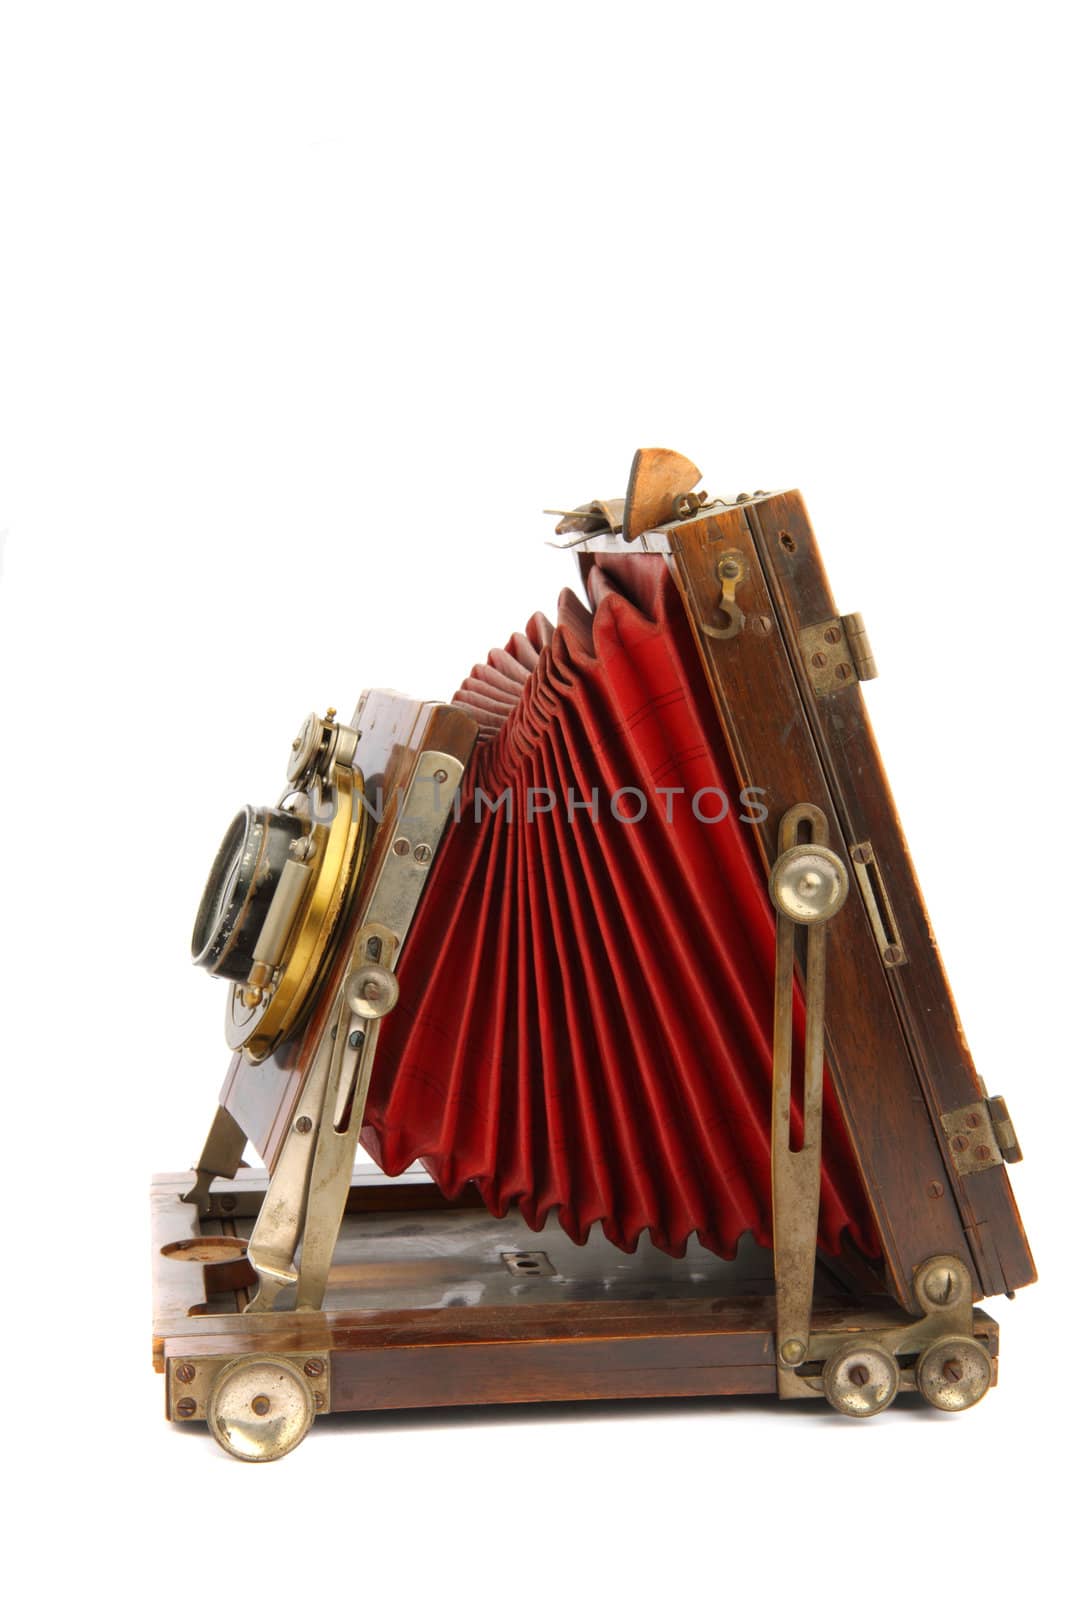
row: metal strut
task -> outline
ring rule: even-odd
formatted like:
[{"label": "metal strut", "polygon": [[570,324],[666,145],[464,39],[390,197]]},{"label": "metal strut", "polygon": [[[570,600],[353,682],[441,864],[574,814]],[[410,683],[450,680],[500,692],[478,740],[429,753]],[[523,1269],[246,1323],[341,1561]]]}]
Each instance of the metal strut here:
[{"label": "metal strut", "polygon": [[272,1310],[281,1291],[295,1287],[297,1310],[319,1310],[349,1189],[381,1019],[395,1006],[399,991],[394,970],[452,809],[452,802],[464,772],[463,762],[440,750],[423,750],[379,858],[376,875],[366,887],[354,951],[332,1005],[250,1240],[247,1256],[258,1277],[258,1291],[245,1309],[252,1314]]},{"label": "metal strut", "polygon": [[[837,914],[847,897],[849,882],[844,862],[827,846],[828,828],[825,813],[810,803],[794,805],[782,818],[779,830],[779,854],[770,876],[770,892],[777,911],[772,1098],[772,1195],[777,1334],[776,1343],[779,1394],[811,1393],[793,1374],[808,1356],[817,1240],[821,1168],[827,923]],[[801,1141],[795,1148],[792,1138],[793,1011],[798,926],[806,929],[806,1007]],[[809,837],[801,843],[802,829]]]}]

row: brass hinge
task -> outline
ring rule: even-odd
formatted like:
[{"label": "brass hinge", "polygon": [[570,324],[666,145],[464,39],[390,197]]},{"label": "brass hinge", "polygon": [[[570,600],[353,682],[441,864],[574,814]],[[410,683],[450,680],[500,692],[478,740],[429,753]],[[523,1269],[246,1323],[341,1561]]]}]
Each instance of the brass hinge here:
[{"label": "brass hinge", "polygon": [[940,1120],[947,1136],[955,1169],[961,1175],[982,1171],[1001,1164],[1022,1160],[1022,1154],[1006,1104],[1002,1096],[987,1097],[942,1115]]},{"label": "brass hinge", "polygon": [[800,633],[800,646],[806,669],[815,694],[822,697],[848,687],[857,681],[865,681],[877,677],[877,670],[861,613],[852,613],[803,628]]}]

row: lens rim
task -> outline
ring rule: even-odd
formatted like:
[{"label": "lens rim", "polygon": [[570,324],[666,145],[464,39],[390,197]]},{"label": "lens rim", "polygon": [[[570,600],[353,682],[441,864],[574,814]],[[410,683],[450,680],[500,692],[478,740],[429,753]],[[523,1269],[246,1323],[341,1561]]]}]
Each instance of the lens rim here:
[{"label": "lens rim", "polygon": [[248,805],[238,812],[228,827],[210,870],[194,923],[191,945],[192,961],[212,975],[240,983],[247,981],[253,965],[255,947],[273,896],[293,842],[311,831],[310,820],[291,812]]}]

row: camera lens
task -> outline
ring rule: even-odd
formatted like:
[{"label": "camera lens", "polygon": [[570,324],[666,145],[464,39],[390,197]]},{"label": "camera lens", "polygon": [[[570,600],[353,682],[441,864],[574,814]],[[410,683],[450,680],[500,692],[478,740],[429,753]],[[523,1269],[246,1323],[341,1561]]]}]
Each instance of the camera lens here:
[{"label": "camera lens", "polygon": [[255,947],[293,841],[311,831],[308,820],[277,809],[245,807],[231,822],[211,868],[194,925],[192,940],[192,961],[215,976],[241,983],[246,982],[253,964]]}]

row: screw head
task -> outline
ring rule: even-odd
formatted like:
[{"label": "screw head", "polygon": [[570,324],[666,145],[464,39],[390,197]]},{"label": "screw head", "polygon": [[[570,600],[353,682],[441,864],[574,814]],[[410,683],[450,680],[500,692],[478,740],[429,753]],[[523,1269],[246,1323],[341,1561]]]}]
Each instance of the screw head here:
[{"label": "screw head", "polygon": [[311,1118],[305,1114],[296,1119],[294,1125],[295,1131],[301,1134],[308,1134],[312,1129],[313,1124]]},{"label": "screw head", "polygon": [[175,1377],[179,1382],[187,1384],[194,1381],[196,1374],[195,1366],[189,1363],[180,1363],[175,1370]]},{"label": "screw head", "polygon": [[313,1378],[321,1376],[325,1369],[325,1365],[322,1359],[315,1357],[311,1357],[304,1364],[304,1371],[307,1376]]},{"label": "screw head", "polygon": [[853,860],[860,864],[868,864],[873,860],[874,854],[873,848],[869,842],[864,842],[854,847],[851,852]]},{"label": "screw head", "polygon": [[186,1419],[193,1417],[196,1413],[197,1408],[196,1401],[191,1397],[183,1397],[177,1401],[175,1408],[176,1415],[181,1418]]},{"label": "screw head", "polygon": [[957,1359],[949,1359],[944,1362],[942,1368],[942,1375],[948,1382],[958,1383],[963,1375],[963,1366],[961,1361]]},{"label": "screw head", "polygon": [[836,644],[840,641],[841,635],[840,629],[835,625],[831,625],[824,630],[824,638],[826,642],[832,645]]},{"label": "screw head", "polygon": [[811,660],[812,665],[820,669],[826,666],[828,659],[826,654],[820,650],[813,653]]},{"label": "screw head", "polygon": [[442,784],[447,781],[448,775],[444,769],[436,769],[433,775],[435,783]]},{"label": "screw head", "polygon": [[411,850],[410,841],[403,837],[399,837],[394,841],[393,848],[394,853],[400,856],[406,855]]},{"label": "screw head", "polygon": [[976,1147],[975,1154],[976,1158],[981,1161],[988,1161],[991,1157],[992,1153],[989,1146],[981,1144]]},{"label": "screw head", "polygon": [[350,1048],[357,1049],[363,1045],[365,1037],[364,1032],[360,1030],[353,1030],[349,1036],[348,1043]]},{"label": "screw head", "polygon": [[969,1112],[964,1119],[967,1126],[973,1129],[980,1127],[981,1118],[976,1112]]},{"label": "screw head", "polygon": [[870,1371],[868,1367],[862,1364],[858,1364],[849,1368],[848,1375],[849,1380],[855,1387],[862,1387],[870,1382]]},{"label": "screw head", "polygon": [[938,1199],[944,1196],[944,1185],[938,1180],[932,1180],[928,1186],[927,1193],[930,1198]]},{"label": "screw head", "polygon": [[427,844],[421,843],[415,847],[413,854],[413,859],[421,864],[425,864],[429,862],[432,856],[432,848]]},{"label": "screw head", "polygon": [[851,666],[847,663],[841,662],[835,669],[835,675],[839,680],[844,681],[850,677],[852,672]]},{"label": "screw head", "polygon": [[773,625],[771,617],[765,614],[759,614],[753,618],[751,624],[753,631],[763,634],[767,634],[771,632]]}]

